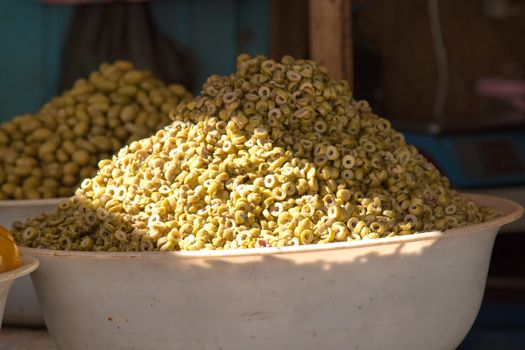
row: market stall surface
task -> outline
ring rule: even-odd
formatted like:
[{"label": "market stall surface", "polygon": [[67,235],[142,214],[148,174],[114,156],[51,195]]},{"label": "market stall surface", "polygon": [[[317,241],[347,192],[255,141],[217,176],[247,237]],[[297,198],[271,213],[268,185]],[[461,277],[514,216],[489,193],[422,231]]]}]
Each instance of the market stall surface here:
[{"label": "market stall surface", "polygon": [[0,333],[0,350],[32,350],[36,349],[41,350],[58,350],[58,349],[46,329],[23,329],[19,328],[3,327]]}]

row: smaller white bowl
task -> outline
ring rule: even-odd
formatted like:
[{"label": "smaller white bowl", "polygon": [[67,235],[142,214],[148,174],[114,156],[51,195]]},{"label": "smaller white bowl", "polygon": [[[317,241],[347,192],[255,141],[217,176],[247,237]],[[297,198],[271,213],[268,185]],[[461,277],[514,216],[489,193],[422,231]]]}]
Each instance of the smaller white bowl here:
[{"label": "smaller white bowl", "polygon": [[11,287],[15,279],[22,277],[29,274],[35,270],[39,266],[39,262],[36,258],[29,256],[23,256],[23,265],[16,269],[1,273],[0,274],[0,327],[1,327],[4,311],[5,306],[8,294]]},{"label": "smaller white bowl", "polygon": [[[4,323],[14,326],[45,327],[45,323],[42,315],[36,295],[29,276],[27,276],[17,280],[12,287],[5,310]],[[49,213],[54,211],[60,203],[67,201],[68,198],[57,198],[53,199],[23,200],[0,200],[0,225],[10,229],[15,221],[24,221],[30,217],[34,217],[44,213]]]}]

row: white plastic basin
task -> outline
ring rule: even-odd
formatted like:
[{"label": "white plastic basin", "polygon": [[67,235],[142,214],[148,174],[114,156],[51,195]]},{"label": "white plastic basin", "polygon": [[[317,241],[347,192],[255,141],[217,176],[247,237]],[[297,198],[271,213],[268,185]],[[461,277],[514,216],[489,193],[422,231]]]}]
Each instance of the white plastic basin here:
[{"label": "white plastic basin", "polygon": [[2,321],[7,298],[10,289],[14,281],[17,279],[27,275],[33,271],[37,268],[39,264],[38,260],[33,257],[27,256],[23,256],[23,265],[16,269],[6,272],[0,273],[0,326],[2,325]]},{"label": "white plastic basin", "polygon": [[102,253],[57,251],[23,248],[23,253],[37,256],[42,264],[32,277],[49,331],[61,349],[182,349],[186,350],[331,349],[403,349],[455,349],[468,332],[478,312],[482,298],[494,239],[500,227],[522,216],[523,208],[511,201],[485,196],[472,196],[477,203],[500,208],[505,215],[493,221],[444,232],[434,232],[375,240],[294,247],[239,250],[159,253]]},{"label": "white plastic basin", "polygon": [[[29,275],[16,280],[11,288],[6,307],[4,319],[4,324],[19,326],[24,326],[41,327],[45,326],[44,320]],[[33,217],[45,212],[45,213],[54,211],[59,203],[68,200],[65,198],[57,199],[25,200],[4,200],[0,201],[0,225],[9,229],[15,221],[23,221],[29,217]]]}]

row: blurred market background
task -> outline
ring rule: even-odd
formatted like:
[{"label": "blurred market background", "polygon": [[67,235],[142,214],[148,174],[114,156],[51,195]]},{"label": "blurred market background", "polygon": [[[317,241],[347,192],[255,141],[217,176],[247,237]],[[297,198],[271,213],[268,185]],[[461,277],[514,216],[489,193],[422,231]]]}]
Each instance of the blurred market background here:
[{"label": "blurred market background", "polygon": [[[463,191],[496,194],[525,203],[525,47],[522,43],[525,32],[525,2],[518,0],[398,0],[352,0],[348,15],[351,31],[350,50],[354,72],[351,76],[356,97],[369,100],[377,113],[393,121],[394,125],[450,178],[453,185]],[[8,0],[0,2],[0,122],[18,115],[36,111],[46,101],[69,87],[76,78],[85,76],[102,62],[122,58],[132,60],[139,68],[148,69],[167,82],[181,82],[197,94],[206,77],[212,74],[228,74],[234,71],[235,58],[238,53],[262,54],[276,58],[288,53],[296,57],[310,57],[312,50],[310,12],[307,0],[163,0],[143,1]],[[459,349],[525,349],[525,221],[521,221],[504,229],[496,241],[484,301],[475,325]]]}]

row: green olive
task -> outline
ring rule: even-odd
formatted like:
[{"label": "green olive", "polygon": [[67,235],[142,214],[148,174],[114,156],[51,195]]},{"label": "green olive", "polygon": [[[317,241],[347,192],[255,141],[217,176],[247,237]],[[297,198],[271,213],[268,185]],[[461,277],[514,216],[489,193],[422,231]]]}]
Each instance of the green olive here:
[{"label": "green olive", "polygon": [[116,60],[114,64],[115,67],[123,71],[127,71],[133,69],[134,67],[132,63],[124,60]]},{"label": "green olive", "polygon": [[[80,168],[79,164],[78,164],[74,162],[69,162],[65,164],[64,163],[63,172],[66,174],[70,175],[74,175],[78,173]],[[76,184],[76,179],[75,182]]]},{"label": "green olive", "polygon": [[71,157],[73,161],[74,162],[79,165],[81,166],[89,164],[90,160],[90,156],[88,152],[82,149],[79,149],[74,152]]},{"label": "green olive", "polygon": [[129,70],[123,75],[122,80],[124,83],[129,84],[137,85],[138,84],[143,80],[145,76],[143,72],[135,70]]},{"label": "green olive", "polygon": [[0,145],[7,145],[9,143],[10,139],[7,133],[1,130],[0,131]]},{"label": "green olive", "polygon": [[136,116],[139,111],[139,107],[136,105],[126,105],[122,110],[120,114],[120,119],[124,122],[130,122],[134,120]]},{"label": "green olive", "polygon": [[123,85],[122,87],[121,85],[117,91],[120,94],[125,95],[129,97],[134,97],[136,94],[138,90],[136,86],[134,85]]}]

